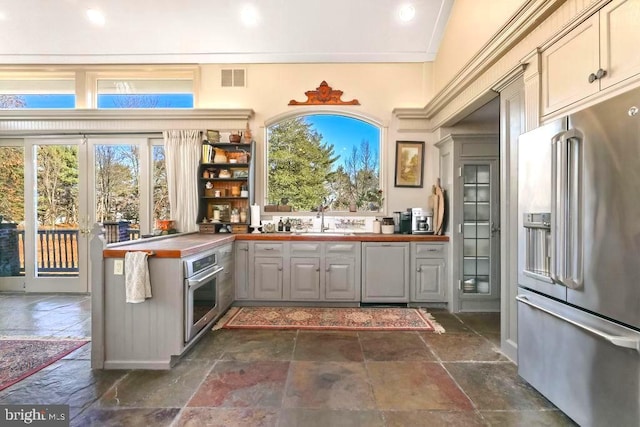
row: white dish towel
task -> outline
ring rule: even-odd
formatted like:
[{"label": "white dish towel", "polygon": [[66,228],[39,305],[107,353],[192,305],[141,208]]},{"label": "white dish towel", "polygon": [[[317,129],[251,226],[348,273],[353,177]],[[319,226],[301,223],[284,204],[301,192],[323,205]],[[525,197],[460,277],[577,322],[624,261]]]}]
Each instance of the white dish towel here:
[{"label": "white dish towel", "polygon": [[140,303],[144,302],[146,298],[151,298],[151,288],[148,267],[147,258],[148,254],[145,252],[127,252],[125,255],[125,276],[126,298],[126,303]]}]

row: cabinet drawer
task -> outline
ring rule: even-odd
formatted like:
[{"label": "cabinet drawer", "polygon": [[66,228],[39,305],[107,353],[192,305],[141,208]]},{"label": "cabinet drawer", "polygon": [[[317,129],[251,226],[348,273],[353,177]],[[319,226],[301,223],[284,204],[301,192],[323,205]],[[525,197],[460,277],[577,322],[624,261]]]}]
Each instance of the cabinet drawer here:
[{"label": "cabinet drawer", "polygon": [[264,243],[254,243],[254,256],[282,256],[284,253],[284,243],[278,243],[274,242],[270,243]]},{"label": "cabinet drawer", "polygon": [[414,253],[415,257],[435,257],[440,258],[444,256],[445,252],[445,244],[423,244],[419,243],[415,244]]},{"label": "cabinet drawer", "polygon": [[349,254],[353,255],[357,255],[361,244],[358,242],[350,243],[352,242],[343,242],[339,243],[326,243],[326,255],[334,255],[339,254],[344,255]]},{"label": "cabinet drawer", "polygon": [[315,255],[320,256],[321,252],[321,243],[307,242],[309,243],[291,243],[290,246],[291,256],[311,256]]}]

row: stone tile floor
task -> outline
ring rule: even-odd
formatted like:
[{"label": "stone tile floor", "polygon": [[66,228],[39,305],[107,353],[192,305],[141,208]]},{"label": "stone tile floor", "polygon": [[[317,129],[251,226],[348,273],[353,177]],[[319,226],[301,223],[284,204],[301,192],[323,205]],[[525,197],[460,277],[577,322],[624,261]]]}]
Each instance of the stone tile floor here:
[{"label": "stone tile floor", "polygon": [[[87,345],[30,377],[0,392],[0,404],[69,404],[71,413],[71,425],[83,426],[404,426],[571,426],[575,424],[517,376],[517,367],[499,352],[499,314],[487,313],[454,315],[435,309],[433,314],[446,330],[445,334],[418,332],[338,332],[246,330],[219,330],[209,333],[171,371],[102,371],[90,369],[90,349]],[[88,336],[90,332],[89,322],[90,302],[88,296],[0,295],[0,335]]]}]

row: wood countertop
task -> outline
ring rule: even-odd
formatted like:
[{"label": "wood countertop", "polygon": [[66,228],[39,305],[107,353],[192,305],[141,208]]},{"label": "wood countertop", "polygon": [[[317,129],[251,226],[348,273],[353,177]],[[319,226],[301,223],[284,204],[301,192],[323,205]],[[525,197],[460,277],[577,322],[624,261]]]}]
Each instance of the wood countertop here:
[{"label": "wood countertop", "polygon": [[177,235],[169,237],[144,239],[134,241],[108,247],[102,251],[105,258],[124,258],[126,252],[135,251],[149,251],[154,253],[154,258],[180,258],[198,253],[227,243],[234,242],[234,234],[209,234],[191,233],[189,234]]},{"label": "wood countertop", "polygon": [[110,246],[103,250],[103,257],[108,258],[124,258],[126,252],[135,251],[146,251],[153,252],[155,258],[180,258],[198,253],[236,240],[249,241],[347,241],[374,242],[449,242],[449,236],[419,235],[395,234],[391,235],[368,233],[345,234],[328,232],[323,234],[268,233],[258,234],[213,234],[193,233],[160,238],[143,239]]},{"label": "wood countertop", "polygon": [[361,233],[347,234],[326,232],[328,233],[300,233],[302,234],[289,233],[235,234],[235,240],[241,240],[245,241],[250,240],[291,241],[350,241],[373,242],[449,242],[449,236],[445,236],[406,234],[387,234]]}]

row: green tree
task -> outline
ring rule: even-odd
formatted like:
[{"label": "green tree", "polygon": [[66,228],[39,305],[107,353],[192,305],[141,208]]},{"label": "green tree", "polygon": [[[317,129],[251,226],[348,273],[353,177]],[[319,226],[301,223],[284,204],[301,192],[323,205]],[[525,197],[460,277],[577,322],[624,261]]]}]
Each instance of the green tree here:
[{"label": "green tree", "polygon": [[338,158],[334,153],[333,145],[323,143],[322,136],[311,128],[310,124],[306,123],[303,118],[296,118],[283,121],[270,127],[268,133],[269,148],[268,153],[268,200],[275,204],[284,198],[288,199],[290,204],[297,210],[310,210],[318,205],[331,195],[331,183],[333,179],[333,164]]},{"label": "green tree", "polygon": [[24,217],[24,151],[22,147],[0,147],[0,154],[3,164],[0,170],[0,213],[5,219],[17,222],[21,222]]},{"label": "green tree", "polygon": [[64,223],[77,226],[78,216],[77,208],[78,192],[78,150],[76,146],[53,145],[40,145],[37,152],[37,179],[38,201],[38,220],[40,224],[52,226],[58,223]]}]

